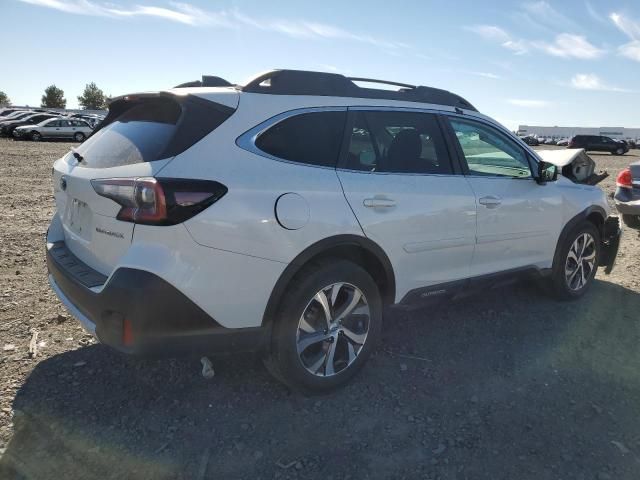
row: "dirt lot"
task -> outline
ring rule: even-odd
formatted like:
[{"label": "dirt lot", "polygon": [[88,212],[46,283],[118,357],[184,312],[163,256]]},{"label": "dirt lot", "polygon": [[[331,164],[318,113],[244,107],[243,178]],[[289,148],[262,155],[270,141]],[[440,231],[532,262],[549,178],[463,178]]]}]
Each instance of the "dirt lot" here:
[{"label": "dirt lot", "polygon": [[[640,479],[640,236],[626,230],[616,269],[610,277],[600,273],[592,291],[578,303],[556,303],[526,284],[502,289],[440,309],[387,318],[382,345],[363,372],[348,388],[322,398],[305,398],[292,394],[271,378],[255,357],[238,356],[213,359],[217,376],[209,380],[202,378],[198,359],[142,361],[123,356],[93,342],[66,313],[47,286],[42,239],[53,211],[50,177],[51,163],[71,146],[67,143],[20,143],[0,139],[0,478],[166,479],[241,478],[305,478],[342,479],[380,478],[503,479]],[[615,156],[593,155],[599,166],[615,173],[635,158]],[[36,331],[38,351],[33,359],[27,350]],[[614,178],[604,182],[607,192],[613,192]]]}]

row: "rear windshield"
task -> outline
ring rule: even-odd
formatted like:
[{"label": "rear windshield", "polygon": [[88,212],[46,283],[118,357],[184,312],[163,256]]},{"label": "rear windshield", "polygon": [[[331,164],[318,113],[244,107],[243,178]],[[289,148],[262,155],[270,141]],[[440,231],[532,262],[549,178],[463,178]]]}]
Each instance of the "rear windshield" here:
[{"label": "rear windshield", "polygon": [[173,157],[184,151],[220,125],[233,113],[233,109],[195,97],[188,97],[180,104],[170,97],[145,98],[127,109],[113,121],[97,131],[75,150],[85,159],[79,166],[94,168],[106,168],[152,161]]},{"label": "rear windshield", "polygon": [[76,150],[84,157],[84,166],[95,168],[105,168],[152,161],[160,159],[163,152],[174,135],[178,121],[182,112],[180,105],[170,100],[159,99],[151,101],[147,101],[127,110],[114,121],[97,132]]}]

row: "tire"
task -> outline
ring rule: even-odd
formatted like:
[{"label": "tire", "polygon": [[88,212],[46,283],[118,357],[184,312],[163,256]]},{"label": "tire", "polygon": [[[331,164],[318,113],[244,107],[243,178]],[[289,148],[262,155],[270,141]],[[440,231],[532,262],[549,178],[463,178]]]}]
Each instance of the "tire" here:
[{"label": "tire", "polygon": [[[596,227],[590,222],[585,221],[572,230],[566,237],[556,253],[552,270],[551,283],[552,293],[558,300],[574,300],[580,298],[590,287],[596,274],[600,255],[600,235]],[[586,248],[581,252],[582,245],[586,242]],[[576,261],[582,259],[582,262]]]},{"label": "tire", "polygon": [[631,228],[638,229],[640,229],[640,215],[638,215],[622,214],[622,219],[625,225]]},{"label": "tire", "polygon": [[30,133],[31,140],[36,141],[40,141],[42,138],[41,134],[38,132],[34,131]]},{"label": "tire", "polygon": [[[319,263],[315,263],[306,268],[295,277],[278,311],[273,328],[271,348],[265,359],[265,365],[272,374],[291,388],[307,395],[327,393],[345,384],[360,371],[379,339],[382,325],[382,299],[377,286],[370,275],[355,263],[339,259],[326,259]],[[340,319],[341,315],[350,307],[350,313]],[[332,320],[327,321],[327,309]]]},{"label": "tire", "polygon": [[81,132],[76,132],[73,137],[76,142],[83,142],[85,138],[85,134]]},{"label": "tire", "polygon": [[620,147],[621,148],[617,148],[616,150],[611,152],[612,154],[617,155],[624,155],[625,151],[624,148]]}]

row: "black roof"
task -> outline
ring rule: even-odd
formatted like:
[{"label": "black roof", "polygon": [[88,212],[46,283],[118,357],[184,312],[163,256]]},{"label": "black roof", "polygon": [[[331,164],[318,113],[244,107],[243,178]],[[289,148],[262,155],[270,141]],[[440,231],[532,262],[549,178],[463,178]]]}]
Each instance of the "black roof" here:
[{"label": "black roof", "polygon": [[[476,111],[475,107],[462,97],[445,90],[423,86],[418,86],[382,80],[356,77],[347,77],[342,74],[296,70],[274,70],[260,75],[247,83],[241,90],[245,92],[284,95],[309,95],[393,100],[444,105]],[[359,87],[355,82],[375,83],[400,87],[399,90],[391,90]]]}]

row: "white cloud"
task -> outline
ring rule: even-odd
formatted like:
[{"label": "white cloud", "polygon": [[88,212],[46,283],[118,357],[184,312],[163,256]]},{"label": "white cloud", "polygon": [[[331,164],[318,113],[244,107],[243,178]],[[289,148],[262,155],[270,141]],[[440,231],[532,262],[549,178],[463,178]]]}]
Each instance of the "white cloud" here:
[{"label": "white cloud", "polygon": [[513,52],[517,55],[521,55],[526,53],[530,50],[526,42],[522,40],[510,40],[503,43],[502,46],[507,49],[511,50]]},{"label": "white cloud", "polygon": [[640,62],[640,22],[631,19],[621,14],[613,12],[609,17],[616,27],[628,37],[631,41],[618,47],[618,54],[632,60]]},{"label": "white cloud", "polygon": [[510,35],[503,29],[497,26],[493,25],[474,25],[465,27],[466,30],[473,32],[488,40],[495,40],[499,42],[506,42],[510,40]]},{"label": "white cloud", "polygon": [[574,30],[578,28],[574,21],[558,11],[547,2],[545,1],[536,1],[523,4],[522,8],[530,21],[548,27],[547,30],[551,29],[555,31],[569,29],[567,28]]},{"label": "white cloud", "polygon": [[562,33],[556,36],[553,43],[543,42],[533,42],[534,46],[551,55],[565,58],[572,57],[582,59],[594,59],[604,55],[604,50],[594,46],[583,36],[565,33]]},{"label": "white cloud", "polygon": [[577,74],[572,77],[570,85],[574,88],[584,90],[606,91],[617,92],[626,92],[629,91],[615,86],[608,85],[604,82],[595,74]]},{"label": "white cloud", "polygon": [[632,60],[640,62],[640,41],[636,40],[633,41],[619,47],[618,50],[619,54],[628,58]]},{"label": "white cloud", "polygon": [[[584,36],[567,33],[561,33],[556,36],[553,42],[537,41],[530,41],[513,37],[505,30],[495,25],[476,25],[464,27],[465,29],[478,35],[487,40],[499,43],[502,47],[507,49],[518,55],[524,54],[533,49],[539,50],[550,55],[567,58],[594,59],[599,57],[604,54],[604,50],[592,45]],[[549,5],[544,2],[537,2],[540,4]]]},{"label": "white cloud", "polygon": [[493,79],[498,79],[502,78],[501,76],[490,72],[477,72],[473,71],[468,73],[470,73],[470,74],[486,78]]},{"label": "white cloud", "polygon": [[637,22],[621,14],[613,12],[615,13],[611,13],[609,17],[618,29],[628,36],[632,40],[640,40],[640,23]]},{"label": "white cloud", "polygon": [[123,7],[109,3],[99,3],[88,0],[19,0],[25,3],[53,9],[72,14],[90,16],[98,16],[115,18],[136,17],[140,16],[155,17],[188,25],[223,24],[228,26],[223,14],[212,12],[206,12],[188,4],[175,2],[171,3],[173,8],[154,6],[146,6],[136,5],[128,7]]},{"label": "white cloud", "polygon": [[508,99],[507,102],[513,105],[521,107],[530,108],[543,108],[549,106],[550,102],[544,100],[528,99]]},{"label": "white cloud", "polygon": [[585,3],[585,7],[590,17],[595,21],[602,24],[606,24],[608,23],[604,16],[597,11],[596,10],[588,0]]},{"label": "white cloud", "polygon": [[198,26],[215,26],[227,28],[237,28],[243,26],[281,34],[295,38],[342,40],[366,44],[392,51],[411,48],[408,44],[367,35],[356,33],[330,25],[300,20],[278,19],[259,19],[244,14],[237,10],[230,10],[210,11],[201,9],[187,3],[175,2],[170,3],[171,8],[148,5],[121,6],[110,3],[87,0],[19,0],[25,3],[53,9],[72,14],[116,18],[125,18],[145,16],[158,18],[187,25]]},{"label": "white cloud", "polygon": [[487,40],[498,42],[503,47],[512,51],[516,54],[522,54],[528,51],[527,45],[523,41],[512,38],[508,32],[498,26],[492,25],[475,25],[471,26],[463,27],[467,30],[477,34],[478,35]]}]

